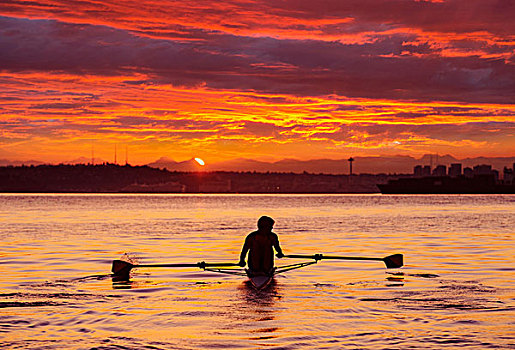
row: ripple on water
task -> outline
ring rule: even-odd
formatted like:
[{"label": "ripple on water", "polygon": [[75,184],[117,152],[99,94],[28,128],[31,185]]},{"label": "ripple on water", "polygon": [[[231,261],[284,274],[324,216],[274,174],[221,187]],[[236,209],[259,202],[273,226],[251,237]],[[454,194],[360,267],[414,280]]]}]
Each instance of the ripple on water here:
[{"label": "ripple on water", "polygon": [[[0,267],[6,270],[0,289],[0,349],[190,349],[217,348],[260,349],[398,349],[402,348],[435,349],[466,347],[474,349],[513,347],[513,319],[514,309],[512,265],[514,196],[170,196],[41,196],[28,203],[25,196],[7,198],[8,202],[0,200],[3,221],[0,232],[4,243]],[[382,264],[358,262],[325,262],[281,276],[265,291],[255,291],[236,277],[211,276],[207,272],[163,269],[135,269],[130,281],[111,282],[110,275],[86,276],[95,273],[109,273],[111,261],[127,250],[136,261],[148,263],[231,260],[239,254],[243,238],[255,225],[255,218],[264,211],[275,218],[283,249],[290,253],[376,256],[381,257],[397,251],[405,254],[407,265],[397,273],[385,275]]]},{"label": "ripple on water", "polygon": [[483,285],[474,281],[467,282],[447,281],[440,281],[440,286],[434,288],[423,290],[401,291],[394,293],[395,296],[388,298],[362,298],[361,301],[379,302],[383,302],[394,305],[399,308],[423,311],[428,310],[486,310],[503,309],[506,305],[497,297],[498,291],[496,288]]}]

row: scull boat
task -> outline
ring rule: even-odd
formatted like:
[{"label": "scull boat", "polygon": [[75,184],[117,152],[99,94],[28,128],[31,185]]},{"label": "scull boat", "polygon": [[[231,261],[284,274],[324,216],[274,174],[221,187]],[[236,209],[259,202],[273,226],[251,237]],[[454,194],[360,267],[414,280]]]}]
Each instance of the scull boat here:
[{"label": "scull boat", "polygon": [[266,274],[260,273],[262,274],[257,274],[248,269],[246,269],[246,273],[252,286],[256,289],[260,290],[265,288],[270,284],[273,279],[275,273],[274,272],[276,271],[271,271],[270,273]]},{"label": "scull boat", "polygon": [[391,255],[384,258],[350,257],[340,256],[326,256],[322,254],[316,254],[312,255],[285,255],[284,258],[290,258],[313,259],[309,261],[276,267],[268,274],[257,274],[245,269],[239,268],[229,268],[240,266],[235,263],[208,263],[204,262],[183,264],[134,264],[124,260],[114,260],[112,264],[113,279],[120,281],[126,281],[130,279],[130,272],[133,268],[144,267],[196,267],[206,271],[225,274],[244,276],[248,277],[252,286],[259,290],[266,288],[271,282],[274,276],[278,274],[315,264],[320,260],[327,259],[350,260],[364,260],[383,261],[387,268],[398,268],[403,266],[403,254],[397,254]]}]

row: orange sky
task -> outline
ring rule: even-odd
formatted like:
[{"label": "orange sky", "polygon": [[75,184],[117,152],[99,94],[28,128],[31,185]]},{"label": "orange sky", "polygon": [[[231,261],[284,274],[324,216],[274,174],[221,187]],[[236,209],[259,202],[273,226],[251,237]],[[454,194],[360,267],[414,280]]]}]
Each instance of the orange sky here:
[{"label": "orange sky", "polygon": [[116,145],[120,161],[128,148],[131,164],[145,164],[164,156],[178,161],[197,157],[213,162],[243,157],[259,160],[341,158],[345,156],[451,154],[459,158],[481,156],[515,156],[515,45],[514,2],[497,0],[425,1],[338,0],[324,1],[149,1],[145,0],[79,1],[66,0],[30,1],[11,0],[0,3],[0,159],[63,162],[90,156],[93,148],[95,156],[112,162]]}]

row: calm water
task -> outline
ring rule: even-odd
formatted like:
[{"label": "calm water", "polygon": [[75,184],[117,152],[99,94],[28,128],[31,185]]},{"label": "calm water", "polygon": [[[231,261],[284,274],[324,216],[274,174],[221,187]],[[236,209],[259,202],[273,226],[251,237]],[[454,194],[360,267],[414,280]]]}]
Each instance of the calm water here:
[{"label": "calm water", "polygon": [[[515,195],[488,196],[264,195],[0,195],[0,273],[0,348],[5,349],[194,349],[202,348],[266,349],[305,349],[408,348],[425,349],[466,348],[472,349],[515,348],[515,228]],[[142,268],[135,270],[129,283],[113,282],[109,275],[112,260],[125,254],[142,263],[217,262],[236,262],[245,235],[253,229],[260,214],[276,218],[276,231],[286,254],[318,253],[375,257],[404,253],[406,266],[401,269],[385,270],[383,262],[326,261],[278,276],[268,290],[258,292],[249,287],[243,277],[216,274],[195,269]],[[283,265],[299,261],[280,259],[276,264]]]}]

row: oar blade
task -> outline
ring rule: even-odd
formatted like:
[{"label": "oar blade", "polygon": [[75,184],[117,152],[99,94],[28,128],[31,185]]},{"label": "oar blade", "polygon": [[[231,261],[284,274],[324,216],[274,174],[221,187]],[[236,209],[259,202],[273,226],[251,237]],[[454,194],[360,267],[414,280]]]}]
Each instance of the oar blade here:
[{"label": "oar blade", "polygon": [[387,268],[399,268],[403,266],[403,254],[395,254],[384,258],[383,260],[385,263]]},{"label": "oar blade", "polygon": [[129,274],[134,265],[128,262],[121,260],[113,260],[112,267],[112,271],[114,275],[119,276],[129,276]]}]

